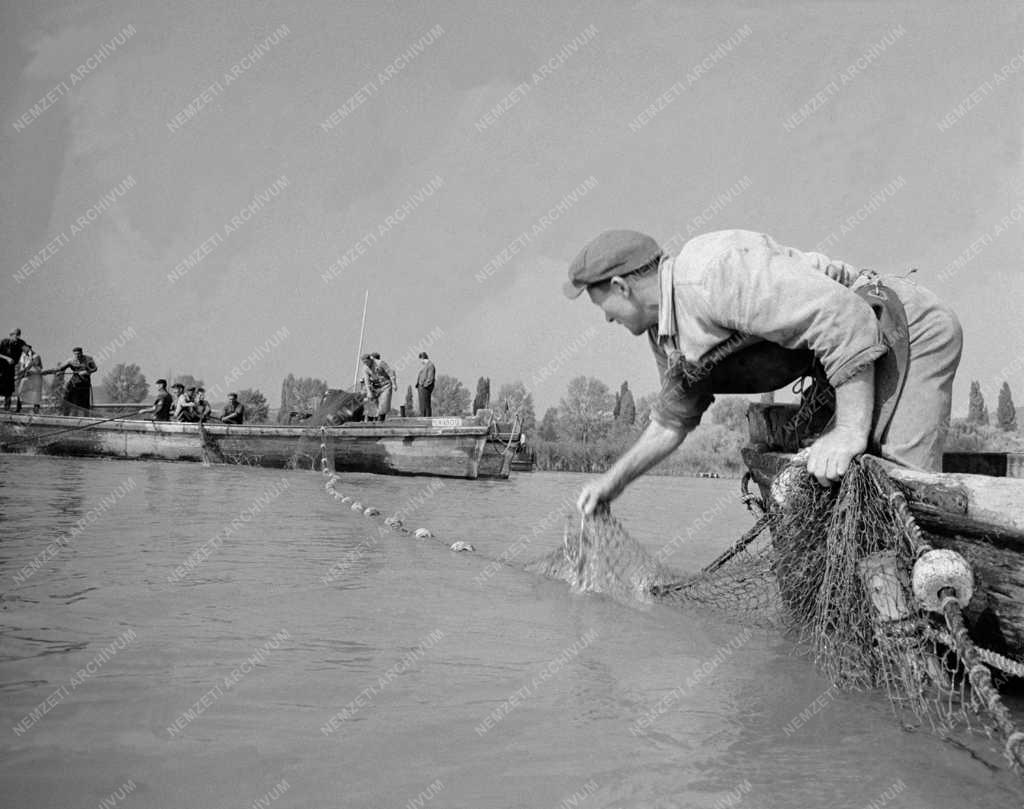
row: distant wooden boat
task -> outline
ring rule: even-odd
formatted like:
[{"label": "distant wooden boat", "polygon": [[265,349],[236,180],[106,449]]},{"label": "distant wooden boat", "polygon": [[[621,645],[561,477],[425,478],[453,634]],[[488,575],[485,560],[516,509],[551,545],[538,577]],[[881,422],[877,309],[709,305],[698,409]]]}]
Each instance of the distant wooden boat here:
[{"label": "distant wooden boat", "polygon": [[490,410],[471,417],[395,418],[382,422],[352,422],[325,428],[258,424],[235,425],[164,422],[132,418],[116,418],[97,423],[96,417],[66,416],[0,413],[0,451],[10,453],[212,462],[282,468],[319,468],[323,442],[337,471],[400,475],[420,475],[476,479],[480,477],[508,478],[510,454],[499,448]]},{"label": "distant wooden boat", "polygon": [[[953,472],[929,473],[915,471],[887,463],[886,468],[892,481],[903,491],[911,511],[933,547],[954,549],[970,564],[975,578],[975,593],[965,612],[973,636],[986,647],[1019,660],[1024,659],[1024,478],[1006,476],[1021,468],[1012,458],[997,458],[998,453],[971,459],[971,453],[949,453],[943,468],[993,469],[997,476]],[[748,413],[751,443],[742,453],[745,464],[769,503],[771,482],[793,457],[794,447],[787,447],[783,427],[798,406],[752,404]],[[779,446],[791,451],[776,451]]]},{"label": "distant wooden boat", "polygon": [[511,471],[524,472],[530,472],[534,471],[536,459],[536,452],[525,440],[520,417],[517,413],[511,422],[497,422],[496,427],[496,433],[493,439],[496,444],[502,445],[509,454]]},{"label": "distant wooden boat", "polygon": [[512,471],[521,472],[533,472],[536,467],[536,450],[528,445],[520,445],[519,449],[516,451],[511,460],[510,467]]}]

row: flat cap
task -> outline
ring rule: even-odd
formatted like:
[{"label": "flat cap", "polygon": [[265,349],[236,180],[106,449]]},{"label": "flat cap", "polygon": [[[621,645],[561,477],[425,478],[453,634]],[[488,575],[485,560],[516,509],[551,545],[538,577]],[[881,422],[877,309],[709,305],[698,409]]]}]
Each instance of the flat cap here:
[{"label": "flat cap", "polygon": [[564,294],[571,299],[578,297],[588,286],[641,269],[662,254],[661,248],[652,237],[632,230],[611,230],[603,232],[585,246],[572,262],[568,269],[569,280],[563,287]]}]

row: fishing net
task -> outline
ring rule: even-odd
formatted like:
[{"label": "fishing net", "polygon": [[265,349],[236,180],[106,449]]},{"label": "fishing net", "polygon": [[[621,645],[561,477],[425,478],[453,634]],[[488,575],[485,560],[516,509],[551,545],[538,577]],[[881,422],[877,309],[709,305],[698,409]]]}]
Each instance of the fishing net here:
[{"label": "fishing net", "polygon": [[[825,488],[815,483],[801,463],[789,464],[774,481],[771,498],[756,525],[728,551],[695,576],[675,575],[646,551],[606,509],[585,521],[567,525],[562,546],[528,566],[533,571],[566,581],[576,589],[719,611],[746,623],[775,625],[788,632],[835,687],[849,689],[883,688],[904,727],[926,726],[946,737],[963,728],[1002,736],[1004,752],[1014,766],[1024,762],[1024,735],[1016,731],[960,618],[960,609],[970,597],[970,571],[947,566],[949,551],[933,551],[910,513],[905,500],[875,458],[856,459],[838,487]],[[922,559],[922,569],[943,568],[916,593],[915,563]]]}]

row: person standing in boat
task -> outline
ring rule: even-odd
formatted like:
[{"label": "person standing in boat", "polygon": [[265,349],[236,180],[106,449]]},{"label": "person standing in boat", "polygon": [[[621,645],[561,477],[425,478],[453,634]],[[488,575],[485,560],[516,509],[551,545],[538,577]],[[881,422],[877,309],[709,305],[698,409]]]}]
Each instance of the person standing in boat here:
[{"label": "person standing in boat", "polygon": [[367,400],[372,406],[366,418],[370,421],[374,420],[383,422],[390,409],[395,377],[394,373],[381,358],[379,354],[367,354],[362,357],[365,368],[364,375],[365,393]]},{"label": "person standing in boat", "polygon": [[21,338],[21,328],[15,328],[9,336],[0,341],[0,394],[4,399],[4,410],[10,410],[11,400],[15,393],[15,380],[23,349],[26,344]]},{"label": "person standing in boat", "polygon": [[634,445],[605,474],[585,485],[576,504],[585,515],[616,498],[626,486],[676,449],[698,423],[717,393],[752,393],[776,390],[819,369],[824,389],[835,394],[833,424],[808,447],[807,469],[824,486],[841,478],[854,457],[868,450],[901,464],[925,470],[940,470],[942,446],[950,416],[952,383],[961,355],[962,333],[957,316],[932,293],[904,277],[880,278],[819,254],[783,247],[764,234],[733,229],[705,234],[688,241],[675,259],[666,255],[652,237],[633,231],[606,231],[589,243],[571,263],[565,293],[571,300],[586,291],[610,322],[618,323],[637,336],[647,336],[663,383],[650,424]]},{"label": "person standing in boat", "polygon": [[81,347],[75,347],[71,358],[61,365],[54,369],[53,373],[61,373],[66,370],[70,372],[70,377],[66,384],[63,397],[62,410],[62,415],[77,414],[87,414],[91,406],[92,391],[91,382],[91,375],[99,369],[91,356],[85,355]]},{"label": "person standing in boat", "polygon": [[228,402],[222,411],[221,422],[229,424],[242,424],[244,421],[244,407],[238,400],[237,394],[233,392],[229,394]]},{"label": "person standing in boat", "polygon": [[16,412],[21,412],[23,405],[32,405],[32,413],[39,413],[42,396],[43,371],[41,357],[33,349],[31,345],[26,345],[19,364],[19,377]]},{"label": "person standing in boat", "polygon": [[431,403],[432,395],[435,386],[436,372],[435,366],[430,360],[426,352],[420,352],[421,367],[418,374],[416,385],[419,402],[419,416],[430,417],[432,414],[432,407]]},{"label": "person standing in boat", "polygon": [[[393,368],[385,361],[381,357],[380,352],[373,352],[371,355],[373,358],[377,368],[385,374],[390,381],[391,395],[397,390],[397,375]],[[387,407],[384,411],[383,415],[389,414],[390,408],[390,398],[389,396]]]}]

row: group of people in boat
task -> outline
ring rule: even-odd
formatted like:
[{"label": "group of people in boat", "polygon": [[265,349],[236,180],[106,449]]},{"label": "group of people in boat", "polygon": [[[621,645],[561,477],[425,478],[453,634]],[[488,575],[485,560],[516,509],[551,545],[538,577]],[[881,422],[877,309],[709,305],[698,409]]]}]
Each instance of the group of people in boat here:
[{"label": "group of people in boat", "polygon": [[[21,337],[21,328],[16,328],[0,342],[0,392],[5,410],[10,411],[13,399],[15,412],[22,412],[23,407],[31,407],[33,413],[39,413],[43,398],[43,376],[58,374],[64,376],[59,397],[61,415],[87,414],[92,404],[91,376],[98,371],[96,362],[79,347],[74,347],[71,358],[56,367],[44,370],[41,356]],[[245,420],[245,410],[236,393],[229,393],[228,401],[219,416],[215,415],[202,387],[174,383],[169,390],[165,379],[158,379],[154,405],[139,413],[151,413],[155,421],[201,422],[214,420],[229,424],[242,424]],[[397,376],[394,370],[376,351],[362,356],[364,372],[360,382],[365,399],[364,419],[383,422],[390,409],[393,393],[397,386]],[[436,370],[425,351],[419,354],[421,365],[416,381],[420,416],[431,416],[431,399],[435,384]]]},{"label": "group of people in boat", "polygon": [[[4,410],[10,411],[13,398],[15,412],[22,412],[23,407],[31,406],[33,413],[39,413],[42,401],[44,376],[57,374],[65,376],[60,395],[60,411],[62,415],[86,414],[92,406],[92,392],[91,377],[98,370],[96,362],[79,347],[74,347],[72,357],[54,368],[44,370],[41,356],[22,338],[20,328],[14,328],[6,339],[0,340],[0,394],[3,398]],[[213,414],[211,404],[206,400],[204,388],[176,383],[170,387],[173,393],[168,391],[166,379],[156,381],[157,393],[153,406],[140,413],[152,413],[155,421],[202,422],[208,420],[216,420],[230,424],[243,424],[245,419],[245,410],[236,393],[230,393],[228,402],[219,416]]]},{"label": "group of people in boat", "polygon": [[13,397],[16,412],[21,412],[24,406],[31,406],[34,413],[38,413],[42,402],[43,376],[56,374],[64,376],[61,412],[66,415],[88,409],[91,402],[91,375],[97,371],[96,363],[91,356],[86,355],[81,347],[74,347],[72,357],[56,367],[44,370],[41,356],[21,336],[21,328],[14,328],[7,338],[0,340],[0,394],[3,398],[4,410],[10,411]]},{"label": "group of people in boat", "polygon": [[139,412],[152,412],[154,421],[201,422],[215,420],[229,424],[244,424],[245,410],[236,393],[232,392],[228,394],[228,401],[219,417],[213,414],[212,406],[206,398],[204,387],[185,386],[181,383],[176,383],[171,386],[172,393],[168,392],[166,379],[156,379],[157,393],[153,407]]}]

